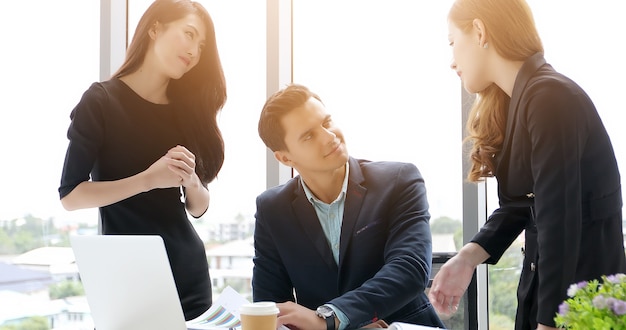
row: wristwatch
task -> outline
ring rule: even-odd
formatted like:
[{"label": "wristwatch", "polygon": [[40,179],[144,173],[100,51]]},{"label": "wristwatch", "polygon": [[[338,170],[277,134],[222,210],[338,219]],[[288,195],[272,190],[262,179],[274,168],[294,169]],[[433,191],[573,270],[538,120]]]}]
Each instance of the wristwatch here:
[{"label": "wristwatch", "polygon": [[328,330],[335,330],[335,313],[332,308],[326,305],[322,305],[317,308],[315,312],[318,317],[322,318],[326,321],[327,329]]}]

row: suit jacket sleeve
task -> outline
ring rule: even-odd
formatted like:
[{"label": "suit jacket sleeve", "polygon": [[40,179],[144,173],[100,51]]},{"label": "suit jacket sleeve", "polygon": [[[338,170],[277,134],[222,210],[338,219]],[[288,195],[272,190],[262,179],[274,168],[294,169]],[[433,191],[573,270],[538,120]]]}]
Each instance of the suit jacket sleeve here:
[{"label": "suit jacket sleeve", "polygon": [[253,301],[272,301],[277,302],[296,301],[293,292],[293,286],[284,263],[281,259],[279,251],[265,217],[265,212],[261,211],[269,205],[276,206],[271,202],[272,198],[266,196],[273,193],[269,191],[257,198],[257,207],[254,237],[255,254],[254,259],[254,266],[252,282],[253,296]]},{"label": "suit jacket sleeve", "polygon": [[490,256],[485,262],[488,264],[496,264],[512,243],[521,233],[527,224],[530,217],[530,207],[519,207],[503,206],[494,211],[485,224],[473,238],[471,241],[480,245]]}]

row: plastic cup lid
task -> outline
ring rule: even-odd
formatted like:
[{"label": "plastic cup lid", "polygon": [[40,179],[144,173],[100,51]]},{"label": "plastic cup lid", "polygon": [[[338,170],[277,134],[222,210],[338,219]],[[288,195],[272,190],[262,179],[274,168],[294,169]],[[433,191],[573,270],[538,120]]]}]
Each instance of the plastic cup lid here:
[{"label": "plastic cup lid", "polygon": [[249,315],[265,315],[278,314],[279,310],[274,302],[255,302],[251,303],[243,304],[240,309],[240,314]]}]

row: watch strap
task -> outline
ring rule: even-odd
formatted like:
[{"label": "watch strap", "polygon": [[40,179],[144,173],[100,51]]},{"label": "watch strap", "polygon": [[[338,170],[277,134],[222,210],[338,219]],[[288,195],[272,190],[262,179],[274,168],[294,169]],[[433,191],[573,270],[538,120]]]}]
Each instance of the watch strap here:
[{"label": "watch strap", "polygon": [[335,316],[333,312],[333,315],[330,316],[325,318],[327,328],[326,326],[326,329],[329,330],[335,330]]}]

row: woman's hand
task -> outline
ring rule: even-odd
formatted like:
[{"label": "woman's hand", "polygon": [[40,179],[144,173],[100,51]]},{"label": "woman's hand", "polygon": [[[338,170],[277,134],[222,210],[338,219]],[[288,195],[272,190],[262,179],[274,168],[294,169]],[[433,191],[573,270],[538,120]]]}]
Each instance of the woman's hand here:
[{"label": "woman's hand", "polygon": [[457,255],[446,262],[440,269],[433,280],[429,293],[429,300],[438,313],[447,316],[453,314],[457,311],[460,300],[467,289],[472,278],[475,268],[462,260]]},{"label": "woman's hand", "polygon": [[461,298],[467,289],[477,266],[488,258],[489,254],[479,245],[475,243],[468,243],[453,257],[444,264],[437,273],[431,285],[429,292],[429,300],[438,313],[446,316],[455,313],[458,308],[459,302]]},{"label": "woman's hand", "polygon": [[180,177],[180,184],[187,188],[196,187],[201,184],[200,180],[195,171],[195,155],[183,146],[177,144],[177,146],[169,150],[165,157],[167,157],[169,165],[168,168]]},{"label": "woman's hand", "polygon": [[144,173],[147,178],[147,190],[162,188],[169,188],[183,186],[187,188],[192,187],[198,187],[200,180],[195,171],[195,155],[186,148],[180,145],[171,149],[163,156],[151,165]]},{"label": "woman's hand", "polygon": [[170,169],[172,161],[170,157],[164,155],[156,161],[147,169],[143,173],[145,177],[146,192],[153,189],[178,187],[182,184],[182,180],[181,176]]}]

